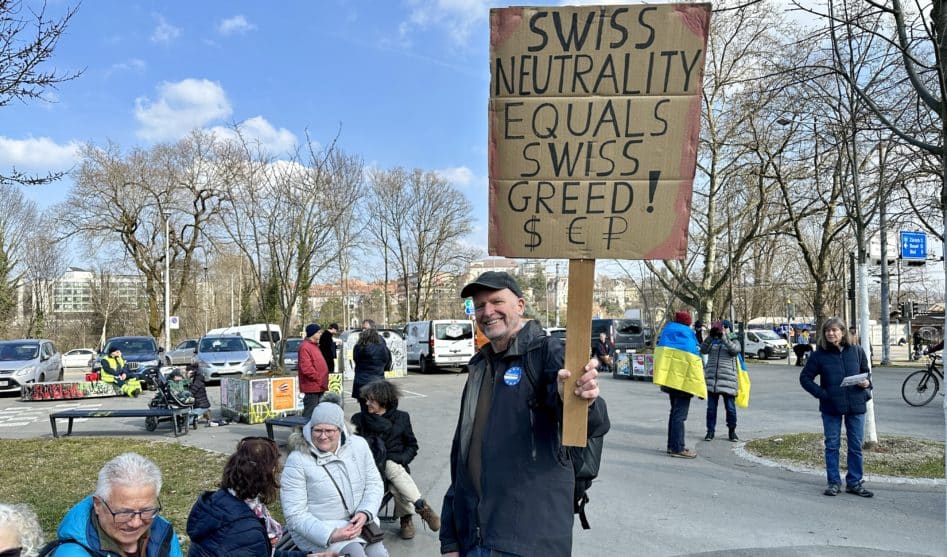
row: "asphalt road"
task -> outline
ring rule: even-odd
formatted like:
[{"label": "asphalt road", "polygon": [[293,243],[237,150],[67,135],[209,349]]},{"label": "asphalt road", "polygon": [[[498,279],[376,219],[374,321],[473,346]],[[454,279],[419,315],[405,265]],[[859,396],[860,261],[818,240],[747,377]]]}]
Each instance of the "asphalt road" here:
[{"label": "asphalt road", "polygon": [[[687,425],[687,444],[699,453],[697,460],[669,459],[665,453],[668,398],[650,383],[606,378],[601,379],[612,421],[600,477],[590,491],[589,516],[593,530],[584,531],[576,524],[573,556],[631,556],[722,555],[782,557],[808,556],[937,555],[945,555],[945,489],[943,481],[898,482],[869,476],[865,483],[877,494],[870,500],[844,494],[833,498],[823,496],[824,471],[798,471],[746,458],[740,445],[723,440],[703,442],[705,402],[694,399]],[[411,468],[418,485],[437,510],[449,482],[448,454],[465,375],[446,373],[422,376],[414,373],[397,381],[407,394],[400,407],[410,413],[422,450]],[[816,401],[798,386],[798,368],[779,362],[760,363],[749,361],[753,387],[750,408],[739,410],[738,433],[743,440],[800,431],[822,431]],[[913,368],[875,369],[875,416],[879,433],[917,436],[944,441],[944,422],[941,396],[927,407],[909,408],[900,397],[900,383]],[[264,434],[264,425],[233,424],[214,428],[201,427],[176,440],[165,422],[155,434],[145,431],[143,419],[92,419],[75,424],[75,434],[92,439],[104,435],[142,436],[149,439],[162,438],[229,454],[241,436]],[[145,401],[119,398],[98,399],[81,402],[24,402],[5,396],[0,399],[0,437],[51,437],[47,414],[64,406],[141,407]],[[386,542],[392,557],[439,555],[437,537],[416,521],[417,537],[409,542],[397,538],[397,523],[384,524],[389,533]],[[278,427],[277,439],[284,444],[289,431]],[[717,429],[725,432],[721,407]],[[208,389],[212,399],[218,396],[217,386]],[[358,407],[347,403],[347,416]]]}]

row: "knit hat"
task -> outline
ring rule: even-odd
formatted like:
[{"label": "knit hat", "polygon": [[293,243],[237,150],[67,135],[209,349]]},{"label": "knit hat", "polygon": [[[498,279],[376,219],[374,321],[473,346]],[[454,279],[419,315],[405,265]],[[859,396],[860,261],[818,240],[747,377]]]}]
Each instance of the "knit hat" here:
[{"label": "knit hat", "polygon": [[340,405],[341,399],[337,393],[325,393],[322,398],[322,402],[316,406],[307,425],[303,429],[304,436],[309,443],[314,446],[310,429],[318,424],[326,424],[338,427],[341,431],[345,432],[345,422],[344,411]]},{"label": "knit hat", "polygon": [[721,321],[722,325],[725,329],[732,330],[732,326],[730,321],[725,319]]},{"label": "knit hat", "polygon": [[686,326],[690,326],[692,322],[692,319],[689,313],[684,311],[679,311],[675,313],[674,320],[675,322]]},{"label": "knit hat", "polygon": [[305,336],[308,338],[312,336],[322,328],[317,324],[313,323],[306,326],[305,332]]},{"label": "knit hat", "polygon": [[723,325],[722,321],[718,320],[717,320],[713,322],[711,326],[711,330],[716,330],[722,332],[723,330]]}]

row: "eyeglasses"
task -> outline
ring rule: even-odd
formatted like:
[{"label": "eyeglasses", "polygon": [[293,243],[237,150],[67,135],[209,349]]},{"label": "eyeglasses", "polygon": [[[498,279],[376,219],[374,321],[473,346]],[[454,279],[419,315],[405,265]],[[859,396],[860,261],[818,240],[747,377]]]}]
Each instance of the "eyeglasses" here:
[{"label": "eyeglasses", "polygon": [[311,433],[313,437],[330,437],[339,432],[339,428],[312,428]]},{"label": "eyeglasses", "polygon": [[[114,512],[104,499],[98,499],[106,508],[108,512],[112,515],[113,519],[116,523],[126,523],[131,521],[137,515],[141,520],[146,522],[152,520],[160,513],[161,509],[160,499],[158,500],[158,504],[155,508],[150,508],[137,511],[124,511]],[[4,557],[2,554],[0,557]]]},{"label": "eyeglasses", "polygon": [[0,557],[21,557],[23,548],[21,547],[18,547],[9,549],[0,551]]}]

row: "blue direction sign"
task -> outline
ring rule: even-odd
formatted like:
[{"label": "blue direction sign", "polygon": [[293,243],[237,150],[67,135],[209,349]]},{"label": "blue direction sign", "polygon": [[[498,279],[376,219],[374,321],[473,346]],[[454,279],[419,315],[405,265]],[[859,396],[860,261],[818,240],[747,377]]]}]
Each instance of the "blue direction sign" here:
[{"label": "blue direction sign", "polygon": [[901,258],[905,260],[926,260],[927,255],[926,238],[926,233],[922,232],[918,232],[900,231],[900,250]]},{"label": "blue direction sign", "polygon": [[465,314],[468,315],[473,315],[475,312],[474,304],[472,299],[468,298],[469,299],[465,299],[464,303],[465,307]]}]

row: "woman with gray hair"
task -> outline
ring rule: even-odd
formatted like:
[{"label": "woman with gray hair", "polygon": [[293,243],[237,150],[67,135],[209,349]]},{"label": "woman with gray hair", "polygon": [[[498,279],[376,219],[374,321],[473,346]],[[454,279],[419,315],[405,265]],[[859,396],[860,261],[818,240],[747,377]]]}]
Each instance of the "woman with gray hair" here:
[{"label": "woman with gray hair", "polygon": [[39,550],[43,545],[43,534],[36,515],[27,505],[12,505],[0,503],[0,557],[33,557],[37,555]]},{"label": "woman with gray hair", "polygon": [[[841,481],[839,469],[839,458],[842,424],[844,420],[847,442],[847,457],[846,492],[863,497],[872,497],[873,493],[864,487],[862,448],[867,401],[871,398],[870,368],[864,350],[853,342],[843,320],[833,316],[822,324],[816,350],[809,358],[800,374],[800,382],[803,388],[818,399],[823,423],[827,480],[826,496],[836,496],[840,491]],[[863,379],[850,379],[843,385],[845,378],[865,374]],[[820,382],[814,382],[817,375]]]},{"label": "woman with gray hair", "polygon": [[99,472],[95,493],[82,500],[69,510],[58,528],[58,539],[78,543],[64,543],[52,553],[57,557],[88,557],[89,553],[83,545],[95,551],[117,554],[123,557],[130,555],[141,557],[182,557],[177,537],[170,523],[160,516],[161,504],[159,497],[162,484],[161,471],[154,462],[138,454],[129,452],[117,456],[103,465]]},{"label": "woman with gray hair", "polygon": [[337,394],[329,392],[325,395],[300,434],[292,434],[289,443],[293,450],[287,457],[281,479],[280,499],[287,527],[296,546],[308,552],[329,551],[352,557],[387,557],[388,553],[382,542],[366,539],[371,532],[364,529],[379,528],[377,514],[383,494],[383,483],[368,444],[362,437],[349,434],[345,426],[344,412],[337,402],[341,400]]}]

